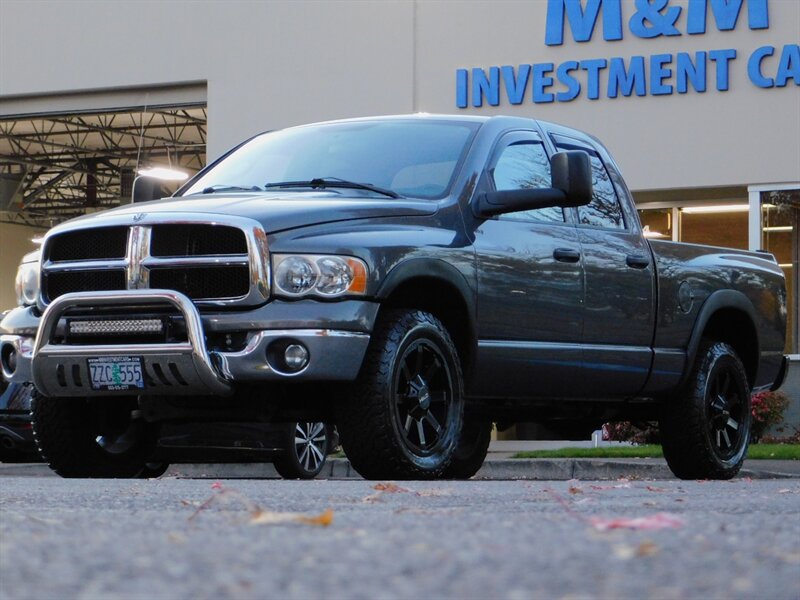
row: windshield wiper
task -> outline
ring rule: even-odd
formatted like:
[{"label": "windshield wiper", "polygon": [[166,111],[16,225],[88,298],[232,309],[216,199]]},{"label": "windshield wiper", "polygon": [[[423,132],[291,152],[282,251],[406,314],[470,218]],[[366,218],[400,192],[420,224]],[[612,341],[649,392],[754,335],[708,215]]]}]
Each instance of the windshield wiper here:
[{"label": "windshield wiper", "polygon": [[377,193],[393,198],[402,198],[396,192],[366,183],[353,182],[336,177],[323,177],[304,181],[289,181],[268,183],[264,185],[264,189],[277,188],[309,187],[313,189],[336,188],[363,189]]},{"label": "windshield wiper", "polygon": [[[263,191],[257,186],[246,187],[242,186],[220,184],[216,184],[205,188],[198,194],[209,194],[218,192],[229,191]],[[195,192],[193,195],[197,194],[199,192]]]}]

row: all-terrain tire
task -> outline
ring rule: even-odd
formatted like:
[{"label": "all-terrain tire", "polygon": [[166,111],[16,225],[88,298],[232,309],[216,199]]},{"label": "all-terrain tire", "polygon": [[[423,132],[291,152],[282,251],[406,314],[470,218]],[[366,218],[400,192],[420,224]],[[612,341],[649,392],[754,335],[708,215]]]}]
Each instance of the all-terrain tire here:
[{"label": "all-terrain tire", "polygon": [[[65,478],[133,478],[138,476],[145,468],[157,442],[158,428],[152,424],[130,419],[120,437],[125,436],[124,443],[104,447],[104,433],[108,427],[100,421],[100,415],[85,398],[51,398],[35,393],[32,399],[32,419],[34,439],[42,457],[56,473]],[[114,410],[119,410],[121,415],[130,415],[130,404],[126,400],[110,398],[105,399]]]},{"label": "all-terrain tire", "polygon": [[485,460],[491,439],[493,424],[488,421],[469,418],[465,418],[460,440],[451,462],[445,471],[443,477],[451,479],[469,479],[479,471]]},{"label": "all-terrain tire", "polygon": [[382,312],[376,324],[359,377],[348,394],[337,403],[338,415],[337,423],[342,446],[353,467],[366,479],[433,479],[443,477],[455,453],[461,432],[464,411],[463,378],[457,351],[447,330],[437,318],[422,310],[390,309]]},{"label": "all-terrain tire", "polygon": [[704,340],[700,344],[689,378],[678,397],[663,404],[660,425],[664,455],[672,472],[680,479],[730,479],[738,473],[744,461],[749,443],[751,420],[750,390],[746,372],[734,349],[726,343]]}]

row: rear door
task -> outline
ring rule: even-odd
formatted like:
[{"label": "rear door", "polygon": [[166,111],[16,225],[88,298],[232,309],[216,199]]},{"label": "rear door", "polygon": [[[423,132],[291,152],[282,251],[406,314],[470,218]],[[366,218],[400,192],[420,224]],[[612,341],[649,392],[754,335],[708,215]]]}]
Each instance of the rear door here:
[{"label": "rear door", "polygon": [[[628,193],[613,163],[603,149],[566,137],[554,136],[553,140],[558,150],[584,150],[589,154],[593,173],[593,199],[590,205],[576,208],[577,231],[581,247],[585,280],[583,343],[583,377],[585,394],[618,397],[634,395],[643,387],[650,371],[655,313],[655,272],[650,249],[641,232],[635,212],[624,210],[619,195]],[[627,206],[632,209],[632,199],[625,198]]]},{"label": "rear door", "polygon": [[[555,396],[573,396],[578,390],[576,371],[580,368],[582,327],[583,271],[576,229],[569,213],[557,207],[508,214],[480,221],[474,234],[478,268],[478,315],[479,355],[471,389],[473,395],[514,397]],[[550,161],[541,137],[534,131],[516,131],[501,137],[492,154],[482,182],[486,191],[550,187]]]}]

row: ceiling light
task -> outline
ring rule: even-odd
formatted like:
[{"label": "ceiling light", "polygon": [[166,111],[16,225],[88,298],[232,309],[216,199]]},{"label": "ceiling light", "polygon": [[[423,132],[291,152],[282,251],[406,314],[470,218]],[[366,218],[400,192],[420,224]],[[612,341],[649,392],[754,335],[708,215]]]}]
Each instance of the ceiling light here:
[{"label": "ceiling light", "polygon": [[165,181],[185,181],[189,176],[187,173],[174,169],[166,167],[152,167],[150,168],[137,170],[139,175],[150,177]]},{"label": "ceiling light", "polygon": [[680,210],[683,212],[689,214],[720,213],[742,212],[746,212],[750,209],[748,204],[732,204],[728,205],[715,205],[701,206],[685,207]]},{"label": "ceiling light", "polygon": [[790,225],[786,226],[770,226],[764,227],[761,229],[765,232],[790,232],[793,230],[793,226]]}]

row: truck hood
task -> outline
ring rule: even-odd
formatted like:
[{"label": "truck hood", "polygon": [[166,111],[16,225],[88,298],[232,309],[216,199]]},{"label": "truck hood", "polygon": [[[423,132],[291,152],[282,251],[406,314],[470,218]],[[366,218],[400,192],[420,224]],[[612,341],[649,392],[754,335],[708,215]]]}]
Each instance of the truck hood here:
[{"label": "truck hood", "polygon": [[436,202],[408,199],[376,198],[372,196],[344,195],[335,191],[315,191],[311,192],[270,192],[198,195],[186,197],[169,198],[156,201],[127,205],[106,211],[80,217],[59,225],[57,229],[68,228],[72,225],[89,226],[91,222],[102,226],[104,218],[110,218],[118,222],[120,218],[130,217],[132,224],[146,215],[150,220],[160,213],[169,213],[173,216],[183,214],[199,215],[204,214],[211,218],[228,216],[247,217],[260,222],[267,233],[311,225],[356,219],[432,215],[438,210]]}]

